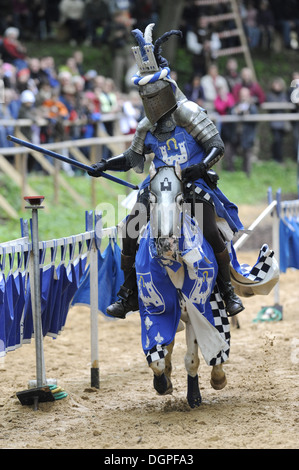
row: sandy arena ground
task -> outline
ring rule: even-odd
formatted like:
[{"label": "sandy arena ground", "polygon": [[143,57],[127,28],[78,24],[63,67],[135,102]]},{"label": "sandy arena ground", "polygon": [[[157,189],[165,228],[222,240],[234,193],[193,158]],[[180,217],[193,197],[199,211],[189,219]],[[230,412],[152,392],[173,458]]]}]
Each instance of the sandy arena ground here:
[{"label": "sandy arena ground", "polygon": [[[140,343],[140,323],[138,314],[130,315],[125,321],[107,321],[103,316],[99,317],[100,389],[90,388],[90,308],[75,307],[70,310],[64,332],[55,340],[45,337],[44,346],[47,378],[55,378],[60,386],[68,393],[67,397],[52,403],[41,403],[37,412],[26,406],[22,406],[16,396],[16,392],[26,389],[28,381],[35,378],[35,355],[34,342],[8,354],[0,364],[0,448],[5,449],[293,449],[298,448],[299,414],[298,392],[299,388],[299,354],[298,301],[299,271],[289,270],[280,277],[280,302],[283,306],[283,320],[279,322],[252,322],[263,306],[273,305],[273,293],[267,296],[244,299],[246,310],[239,315],[240,328],[232,328],[230,360],[225,365],[228,383],[222,391],[214,391],[210,385],[210,368],[205,363],[202,357],[199,372],[203,404],[197,409],[191,410],[186,403],[186,374],[184,366],[185,342],[184,331],[177,334],[173,358],[173,395],[158,396],[152,387],[152,374],[146,363]],[[240,252],[239,261],[252,264],[257,260],[258,248]],[[242,208],[249,224],[254,219],[248,208]],[[255,212],[261,213],[262,208],[255,208]]]}]

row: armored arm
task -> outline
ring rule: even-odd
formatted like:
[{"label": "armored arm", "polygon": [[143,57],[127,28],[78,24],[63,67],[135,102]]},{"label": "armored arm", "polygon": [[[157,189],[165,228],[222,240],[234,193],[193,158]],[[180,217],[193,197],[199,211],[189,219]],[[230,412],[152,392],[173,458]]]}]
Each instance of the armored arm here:
[{"label": "armored arm", "polygon": [[91,176],[95,177],[99,177],[103,171],[111,170],[116,171],[127,171],[131,168],[127,159],[125,153],[124,153],[117,156],[111,158],[107,160],[102,160],[92,165],[93,171],[89,171],[88,174]]},{"label": "armored arm", "polygon": [[185,128],[188,133],[202,146],[206,154],[204,161],[205,165],[209,169],[224,156],[224,144],[215,125],[208,117],[205,111],[195,103],[187,100],[182,102],[174,112],[174,117],[177,124]]},{"label": "armored arm", "polygon": [[224,152],[224,148],[218,147],[217,148],[216,146],[211,148],[208,154],[204,159],[202,162],[206,169],[207,170],[208,170],[223,157]]},{"label": "armored arm", "polygon": [[144,168],[144,163],[145,159],[144,154],[144,142],[147,131],[151,128],[151,124],[147,118],[144,118],[138,125],[131,146],[123,153],[117,156],[111,158],[107,160],[102,160],[97,163],[93,165],[94,171],[92,172],[87,172],[92,176],[96,177],[100,176],[101,172],[109,170],[116,171],[127,171],[132,168],[138,173],[142,173]]},{"label": "armored arm", "polygon": [[206,154],[206,155],[202,162],[191,166],[183,170],[183,179],[189,181],[193,181],[204,176],[208,170],[224,156],[224,144],[215,125],[208,117],[205,111],[195,103],[190,101],[184,101],[177,109],[174,114],[177,124],[185,128],[190,135],[202,146]]}]

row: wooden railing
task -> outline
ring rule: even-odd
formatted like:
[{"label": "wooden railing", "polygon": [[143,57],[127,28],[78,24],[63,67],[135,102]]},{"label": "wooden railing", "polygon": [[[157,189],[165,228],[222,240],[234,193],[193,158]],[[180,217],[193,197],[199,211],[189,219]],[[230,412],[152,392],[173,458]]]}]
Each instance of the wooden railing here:
[{"label": "wooden railing", "polygon": [[[87,209],[87,202],[67,181],[61,169],[60,162],[56,160],[52,164],[44,155],[36,151],[31,150],[25,147],[15,146],[17,147],[10,147],[0,148],[0,169],[7,177],[11,179],[19,186],[21,199],[21,209],[24,210],[24,196],[29,194],[34,194],[34,190],[29,185],[27,179],[28,171],[27,167],[28,155],[32,156],[46,173],[53,176],[54,192],[54,204],[59,203],[59,188],[62,187],[67,190],[77,204],[86,209]],[[120,135],[113,137],[108,136],[102,124],[100,122],[97,127],[97,137],[86,139],[67,140],[62,142],[57,142],[44,144],[43,147],[60,153],[66,148],[72,157],[81,162],[90,165],[98,161],[102,158],[102,149],[104,145],[108,147],[114,155],[122,153],[132,140],[133,136],[128,136]],[[27,119],[20,120],[1,120],[0,125],[14,127],[14,135],[20,139],[27,140],[23,134],[21,129],[32,125],[32,121]],[[10,218],[19,218],[16,211],[0,193],[0,206]],[[91,203],[94,208],[96,205],[96,196],[95,179],[91,177]],[[80,121],[64,121],[64,126],[75,125],[85,125]],[[88,159],[81,150],[82,147],[90,147],[90,158]],[[111,193],[111,186],[106,179],[102,179],[101,185],[108,188]],[[119,115],[114,115],[106,116],[106,120],[114,119],[118,119]],[[10,163],[7,157],[14,157],[14,163]],[[39,120],[39,125],[45,125],[46,121]]]}]

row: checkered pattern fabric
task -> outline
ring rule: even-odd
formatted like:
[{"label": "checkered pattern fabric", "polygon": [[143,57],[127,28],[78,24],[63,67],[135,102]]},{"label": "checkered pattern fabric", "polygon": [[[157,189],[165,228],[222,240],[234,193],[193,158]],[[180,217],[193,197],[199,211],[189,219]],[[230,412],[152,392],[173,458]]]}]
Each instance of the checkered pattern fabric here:
[{"label": "checkered pattern fabric", "polygon": [[163,357],[165,357],[167,353],[167,349],[162,345],[158,344],[149,351],[148,352],[146,356],[146,358],[149,366],[152,362],[165,358]]},{"label": "checkered pattern fabric", "polygon": [[243,270],[248,272],[248,276],[245,276],[249,279],[256,282],[264,280],[266,276],[272,265],[272,259],[274,255],[274,251],[269,251],[268,245],[264,244],[260,250],[259,257],[259,261],[254,267],[246,266],[242,266]]},{"label": "checkered pattern fabric", "polygon": [[[227,349],[220,351],[218,355],[209,362],[211,366],[220,364],[228,360],[229,356],[230,348],[230,325],[222,298],[221,297],[217,284],[216,284],[210,298],[210,303],[214,319],[215,327],[218,331],[227,344]],[[157,345],[150,350],[147,354],[146,358],[149,365],[153,362],[164,358],[167,353],[167,349],[162,345]]]},{"label": "checkered pattern fabric", "polygon": [[[198,186],[195,186],[194,192],[196,193],[196,198],[199,199],[207,201],[211,203],[213,203],[212,198],[209,193],[208,193],[204,190]],[[187,190],[192,190],[193,185],[190,183],[189,182],[186,186]]]},{"label": "checkered pattern fabric", "polygon": [[210,297],[210,304],[212,311],[214,319],[215,327],[226,342],[228,346],[227,349],[220,351],[218,355],[209,362],[211,366],[220,364],[228,360],[230,349],[230,325],[229,320],[227,316],[226,309],[219,291],[217,284],[216,283],[214,289]]}]

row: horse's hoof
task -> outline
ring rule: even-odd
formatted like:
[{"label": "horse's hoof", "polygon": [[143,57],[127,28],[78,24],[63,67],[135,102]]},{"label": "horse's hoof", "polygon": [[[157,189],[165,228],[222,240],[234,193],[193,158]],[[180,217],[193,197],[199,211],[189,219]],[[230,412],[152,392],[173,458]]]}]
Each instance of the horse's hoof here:
[{"label": "horse's hoof", "polygon": [[187,399],[188,403],[191,408],[199,407],[201,405],[202,399],[199,388],[198,381],[198,375],[194,376],[196,377],[190,377],[192,376],[188,375],[188,384]]},{"label": "horse's hoof", "polygon": [[190,400],[187,396],[187,400],[189,405],[192,409],[200,406],[202,402],[202,399],[200,394],[199,393],[199,397],[195,398],[193,396]]},{"label": "horse's hoof", "polygon": [[158,394],[162,395],[171,394],[173,390],[172,384],[169,378],[163,373],[160,376],[154,375],[153,383],[154,387]]},{"label": "horse's hoof", "polygon": [[216,390],[221,390],[227,385],[227,381],[226,376],[223,370],[221,370],[222,374],[217,374],[218,376],[217,378],[215,373],[214,377],[212,373],[211,375],[210,384]]}]

